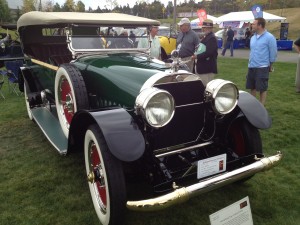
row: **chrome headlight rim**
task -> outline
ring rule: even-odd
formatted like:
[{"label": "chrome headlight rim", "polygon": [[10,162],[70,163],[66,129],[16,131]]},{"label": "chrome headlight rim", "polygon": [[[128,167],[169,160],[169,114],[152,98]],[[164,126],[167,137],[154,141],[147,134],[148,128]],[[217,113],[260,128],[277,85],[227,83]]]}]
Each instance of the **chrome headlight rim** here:
[{"label": "chrome headlight rim", "polygon": [[[140,92],[136,99],[135,106],[136,114],[141,116],[145,120],[148,125],[154,128],[159,128],[164,126],[168,124],[172,119],[174,115],[175,111],[175,102],[173,97],[168,91],[160,89],[154,87],[150,87],[150,88],[145,89]],[[161,94],[168,98],[170,102],[170,112],[168,113],[169,117],[161,123],[157,124],[155,124],[149,119],[148,112],[147,107],[151,101],[154,97]]]},{"label": "chrome headlight rim", "polygon": [[[219,115],[225,115],[233,111],[236,106],[238,102],[239,96],[239,92],[237,87],[233,82],[221,79],[217,79],[210,81],[207,85],[205,91],[206,98],[206,102],[210,102],[212,103],[212,107],[214,112]],[[233,97],[231,99],[229,98],[226,99],[232,102],[229,102],[228,107],[222,110],[219,108],[218,103],[219,99],[217,98],[221,98],[227,95],[230,96],[230,95],[229,91],[225,92],[226,89],[233,92],[231,94]]]}]

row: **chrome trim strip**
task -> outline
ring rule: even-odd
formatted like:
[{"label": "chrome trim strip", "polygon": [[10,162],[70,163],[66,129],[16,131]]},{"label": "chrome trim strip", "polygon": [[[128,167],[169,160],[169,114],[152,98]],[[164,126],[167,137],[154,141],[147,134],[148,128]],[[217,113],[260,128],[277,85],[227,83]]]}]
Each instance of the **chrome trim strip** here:
[{"label": "chrome trim strip", "polygon": [[175,184],[173,185],[174,191],[170,193],[152,199],[148,199],[137,201],[127,201],[127,208],[131,210],[138,211],[151,211],[160,210],[171,206],[180,203],[184,202],[193,197],[197,195],[202,194],[229,184],[248,177],[260,172],[270,169],[278,165],[281,160],[282,160],[283,156],[281,152],[277,152],[277,154],[272,156],[259,159],[255,162],[251,164],[235,170],[212,177],[195,184],[185,187],[178,188]]},{"label": "chrome trim strip", "polygon": [[191,106],[205,104],[202,102],[198,102],[196,103],[189,104],[181,105],[177,106],[176,104],[176,108],[186,107]]},{"label": "chrome trim strip", "polygon": [[170,152],[163,153],[159,154],[162,150],[156,150],[154,151],[154,155],[158,158],[172,155],[177,154],[183,152],[190,151],[194,149],[203,147],[213,144],[213,142],[211,141],[209,142],[203,143],[196,145],[175,150],[174,151],[170,150]]}]

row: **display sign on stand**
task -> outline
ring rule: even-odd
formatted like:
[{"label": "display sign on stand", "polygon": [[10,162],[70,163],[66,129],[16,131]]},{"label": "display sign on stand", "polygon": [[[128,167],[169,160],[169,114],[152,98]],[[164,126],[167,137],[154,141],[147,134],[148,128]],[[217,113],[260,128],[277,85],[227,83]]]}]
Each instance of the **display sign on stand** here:
[{"label": "display sign on stand", "polygon": [[251,211],[250,204],[248,196],[244,198],[214,213],[209,216],[211,225],[253,225],[253,221]]},{"label": "display sign on stand", "polygon": [[288,33],[289,23],[281,23],[280,36],[280,40],[287,40],[288,38]]}]

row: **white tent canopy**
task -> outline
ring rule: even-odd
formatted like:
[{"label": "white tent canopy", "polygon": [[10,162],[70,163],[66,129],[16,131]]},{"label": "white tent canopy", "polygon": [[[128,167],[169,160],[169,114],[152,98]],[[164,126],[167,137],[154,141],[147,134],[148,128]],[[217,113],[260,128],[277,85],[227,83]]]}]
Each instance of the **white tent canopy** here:
[{"label": "white tent canopy", "polygon": [[[250,22],[251,24],[254,20],[255,19],[252,13],[252,11],[243,11],[239,12],[232,12],[219,17],[213,22],[215,22],[219,24],[223,22],[232,22],[237,21],[246,23]],[[286,20],[286,18],[285,17],[281,17],[276,15],[265,12],[263,12],[263,18],[268,22],[282,22]]]},{"label": "white tent canopy", "polygon": [[[191,28],[194,29],[200,29],[201,27],[200,25],[199,27],[199,22],[200,22],[199,18],[192,20],[191,23]],[[218,17],[210,16],[212,15],[207,15],[207,19],[208,19],[212,20],[214,24],[217,22],[215,22],[217,18]]]}]

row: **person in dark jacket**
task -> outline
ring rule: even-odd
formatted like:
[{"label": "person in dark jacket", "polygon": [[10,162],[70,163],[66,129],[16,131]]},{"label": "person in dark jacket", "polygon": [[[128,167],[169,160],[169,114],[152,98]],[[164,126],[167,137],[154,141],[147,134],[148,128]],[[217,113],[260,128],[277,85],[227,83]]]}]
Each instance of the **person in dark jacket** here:
[{"label": "person in dark jacket", "polygon": [[230,48],[231,57],[233,57],[233,47],[234,39],[233,41],[234,37],[234,32],[231,28],[231,26],[228,26],[227,37],[226,47],[223,49],[222,54],[224,56],[226,52],[227,49]]},{"label": "person in dark jacket", "polygon": [[199,75],[205,86],[210,80],[214,79],[214,75],[217,74],[217,66],[218,46],[217,39],[214,34],[213,31],[213,21],[209,19],[207,19],[203,21],[202,29],[203,29],[205,35],[200,44],[200,45],[204,46],[201,48],[206,50],[201,51],[201,53],[197,54],[197,50],[193,56],[194,59],[196,59],[195,72],[195,73]]},{"label": "person in dark jacket", "polygon": [[251,32],[249,28],[246,28],[245,35],[245,47],[249,48],[250,46],[250,44]]}]

